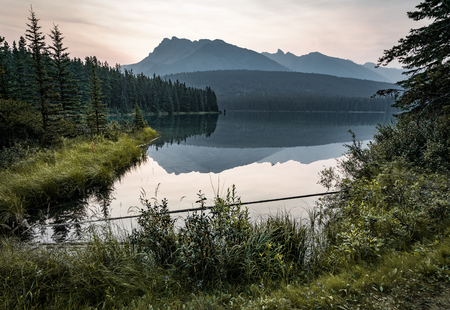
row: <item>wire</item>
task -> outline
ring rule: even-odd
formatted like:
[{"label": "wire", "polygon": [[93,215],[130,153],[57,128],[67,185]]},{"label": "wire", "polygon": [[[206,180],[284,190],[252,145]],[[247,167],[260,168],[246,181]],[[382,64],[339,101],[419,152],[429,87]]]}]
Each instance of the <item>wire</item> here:
[{"label": "wire", "polygon": [[[230,204],[230,206],[245,205],[257,204],[271,202],[281,201],[288,200],[305,198],[321,196],[329,195],[334,194],[340,193],[343,191],[335,191],[331,192],[312,194],[280,198],[263,200],[247,202],[238,203]],[[79,222],[67,223],[62,223],[43,225],[39,227],[43,228],[61,226],[78,225],[98,222],[107,221],[135,218],[139,217],[141,215],[131,215],[129,216],[117,217],[111,218],[107,218],[95,220],[91,220]],[[215,207],[213,206],[204,206],[206,207],[200,207],[187,209],[173,210],[167,213],[171,214],[190,212],[205,210],[209,210]]]}]

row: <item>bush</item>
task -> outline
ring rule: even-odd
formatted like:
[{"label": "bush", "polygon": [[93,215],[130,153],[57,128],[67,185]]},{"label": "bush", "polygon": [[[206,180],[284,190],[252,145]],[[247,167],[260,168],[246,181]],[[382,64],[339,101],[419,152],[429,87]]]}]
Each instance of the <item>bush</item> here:
[{"label": "bush", "polygon": [[328,261],[330,265],[340,266],[359,261],[374,262],[387,250],[409,250],[414,243],[441,235],[449,221],[450,210],[449,205],[450,200],[448,175],[449,171],[450,122],[447,116],[441,116],[433,120],[412,121],[408,118],[401,118],[397,125],[379,126],[374,142],[364,149],[355,139],[346,159],[341,162],[338,169],[328,169],[322,172],[321,184],[344,191],[334,197],[328,197],[321,200],[324,213],[329,219],[324,230],[330,244]]}]

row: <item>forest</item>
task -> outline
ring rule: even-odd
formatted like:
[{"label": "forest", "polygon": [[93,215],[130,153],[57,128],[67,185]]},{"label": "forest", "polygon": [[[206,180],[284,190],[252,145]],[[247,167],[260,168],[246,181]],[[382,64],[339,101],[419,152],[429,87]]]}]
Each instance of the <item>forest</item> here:
[{"label": "forest", "polygon": [[354,111],[395,113],[399,110],[392,107],[393,99],[391,98],[345,97],[336,96],[314,95],[305,95],[287,94],[279,95],[269,94],[265,95],[257,94],[251,94],[239,96],[226,96],[221,98],[220,103],[223,108],[227,110],[231,110],[240,111],[244,110],[249,111],[280,111],[303,112],[350,112]]},{"label": "forest", "polygon": [[83,60],[79,58],[71,58],[63,42],[64,36],[56,24],[48,35],[51,41],[48,45],[35,12],[31,10],[27,32],[11,45],[0,35],[0,135],[2,139],[0,147],[10,146],[16,141],[38,139],[51,141],[57,136],[67,136],[71,137],[83,134],[99,133],[105,130],[108,121],[107,116],[112,113],[131,113],[136,106],[145,112],[174,114],[180,112],[205,112],[218,111],[216,94],[208,87],[201,89],[188,87],[183,83],[162,80],[159,76],[149,77],[123,69],[118,64],[111,66],[106,62],[102,62],[94,56],[87,57]]},{"label": "forest", "polygon": [[279,111],[383,111],[393,103],[392,98],[386,98],[371,100],[372,96],[380,89],[401,89],[395,84],[349,78],[345,78],[328,75],[296,72],[281,72],[246,70],[219,70],[215,71],[173,74],[165,76],[164,78],[176,79],[184,82],[188,85],[194,87],[203,87],[207,84],[214,89],[218,97],[219,108],[229,110],[256,110]]}]

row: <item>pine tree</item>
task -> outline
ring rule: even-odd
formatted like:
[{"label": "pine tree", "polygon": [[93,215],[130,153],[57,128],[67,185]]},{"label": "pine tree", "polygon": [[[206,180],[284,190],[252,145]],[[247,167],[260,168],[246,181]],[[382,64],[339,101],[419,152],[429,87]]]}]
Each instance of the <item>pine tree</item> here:
[{"label": "pine tree", "polygon": [[55,102],[62,107],[63,117],[68,123],[72,125],[71,131],[72,131],[81,124],[81,110],[80,97],[78,91],[79,86],[74,74],[69,69],[71,62],[69,58],[69,53],[66,52],[67,47],[63,47],[63,40],[64,38],[58,28],[58,25],[54,25],[50,35],[49,35],[52,40],[52,46],[50,46],[52,62],[52,66],[51,75],[55,84],[55,91],[57,95],[54,101]]},{"label": "pine tree", "polygon": [[10,50],[9,46],[4,37],[0,37],[0,99],[8,99],[12,98],[13,94],[12,83],[12,73],[10,61],[11,57],[10,54]]},{"label": "pine tree", "polygon": [[146,127],[147,125],[146,121],[144,120],[142,112],[137,103],[136,103],[134,108],[133,121],[133,126],[137,129],[141,129]]},{"label": "pine tree", "polygon": [[32,16],[28,18],[31,24],[27,24],[26,37],[29,41],[29,45],[33,61],[32,66],[34,70],[34,80],[35,96],[34,100],[35,108],[41,113],[43,128],[47,134],[56,134],[57,129],[55,125],[55,122],[59,121],[60,111],[60,107],[51,101],[55,98],[55,94],[53,90],[54,86],[47,70],[48,66],[47,62],[49,61],[48,52],[45,43],[45,37],[40,30],[41,27],[38,24],[39,19],[36,18],[35,13],[31,8],[30,12]]},{"label": "pine tree", "polygon": [[169,85],[165,83],[162,90],[162,101],[163,109],[164,111],[169,113],[169,115],[172,115],[174,111],[174,106],[173,101],[171,95],[170,89],[171,83]]},{"label": "pine tree", "polygon": [[86,59],[86,62],[90,64],[91,67],[90,72],[89,87],[90,101],[87,106],[86,117],[87,123],[92,133],[99,134],[105,130],[108,121],[107,116],[108,110],[106,106],[102,101],[101,80],[98,78],[97,71],[98,66],[97,59],[94,57],[90,59]]},{"label": "pine tree", "polygon": [[33,85],[32,81],[32,77],[30,73],[30,69],[31,61],[30,56],[26,49],[26,40],[22,35],[19,40],[18,47],[13,43],[13,63],[14,73],[13,77],[14,83],[14,96],[15,100],[22,101],[29,103],[32,103],[33,94],[31,90]]},{"label": "pine tree", "polygon": [[408,12],[408,17],[415,21],[427,19],[433,20],[430,25],[411,30],[409,35],[399,40],[399,44],[386,51],[379,61],[378,65],[387,65],[396,58],[407,71],[408,78],[398,83],[405,91],[391,90],[378,91],[379,95],[393,94],[399,97],[393,106],[404,110],[407,115],[413,115],[430,116],[442,113],[444,106],[450,105],[450,0],[425,0],[415,7],[419,10],[412,12]]}]

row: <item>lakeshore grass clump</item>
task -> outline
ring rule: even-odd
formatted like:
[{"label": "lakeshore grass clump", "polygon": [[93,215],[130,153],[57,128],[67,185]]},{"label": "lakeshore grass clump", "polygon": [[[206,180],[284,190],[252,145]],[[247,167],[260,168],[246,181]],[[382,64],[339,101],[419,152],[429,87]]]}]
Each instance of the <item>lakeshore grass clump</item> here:
[{"label": "lakeshore grass clump", "polygon": [[116,133],[116,139],[110,140],[101,135],[90,138],[80,137],[69,139],[62,139],[60,145],[52,149],[40,149],[29,154],[23,159],[0,171],[0,214],[2,223],[8,223],[20,221],[29,208],[45,208],[47,204],[79,195],[93,188],[104,187],[111,183],[132,165],[144,159],[145,155],[144,149],[138,145],[147,143],[153,138],[157,137],[157,133],[148,127],[133,134]]}]

